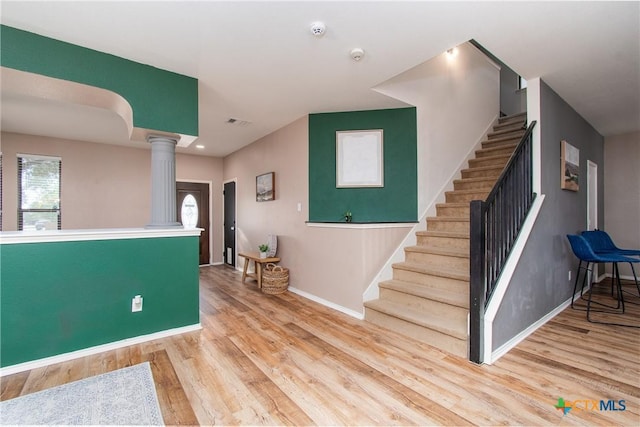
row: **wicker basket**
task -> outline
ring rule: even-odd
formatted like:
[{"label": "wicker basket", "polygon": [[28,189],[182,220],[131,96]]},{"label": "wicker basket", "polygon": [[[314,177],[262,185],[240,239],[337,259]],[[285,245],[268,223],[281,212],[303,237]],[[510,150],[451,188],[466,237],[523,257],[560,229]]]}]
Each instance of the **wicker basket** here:
[{"label": "wicker basket", "polygon": [[266,294],[279,294],[284,292],[287,290],[289,282],[289,269],[270,263],[268,263],[262,273],[262,292]]}]

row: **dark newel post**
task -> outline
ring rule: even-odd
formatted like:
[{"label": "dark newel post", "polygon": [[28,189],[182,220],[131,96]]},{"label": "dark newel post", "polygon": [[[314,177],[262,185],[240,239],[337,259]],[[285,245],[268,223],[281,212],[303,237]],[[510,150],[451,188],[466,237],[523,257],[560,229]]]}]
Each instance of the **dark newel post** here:
[{"label": "dark newel post", "polygon": [[480,365],[483,361],[483,343],[482,326],[484,318],[485,299],[486,291],[484,265],[485,267],[485,232],[484,207],[484,202],[479,200],[473,200],[470,205],[470,311],[469,334],[469,360]]},{"label": "dark newel post", "polygon": [[148,140],[151,144],[151,170],[152,174],[151,181],[151,222],[145,228],[182,228],[181,224],[177,222],[176,193],[175,154],[176,140],[172,138],[163,136],[149,136]]}]

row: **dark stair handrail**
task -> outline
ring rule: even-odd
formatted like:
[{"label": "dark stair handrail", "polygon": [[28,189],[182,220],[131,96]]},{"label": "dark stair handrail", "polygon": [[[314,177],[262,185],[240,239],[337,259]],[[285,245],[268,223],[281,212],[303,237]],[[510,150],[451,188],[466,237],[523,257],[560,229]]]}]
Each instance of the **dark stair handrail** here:
[{"label": "dark stair handrail", "polygon": [[508,257],[536,195],[533,191],[532,156],[532,131],[537,122],[532,120],[485,201],[475,200],[470,203],[470,316],[469,339],[469,360],[475,363],[482,363],[483,336],[482,325],[486,308]]}]

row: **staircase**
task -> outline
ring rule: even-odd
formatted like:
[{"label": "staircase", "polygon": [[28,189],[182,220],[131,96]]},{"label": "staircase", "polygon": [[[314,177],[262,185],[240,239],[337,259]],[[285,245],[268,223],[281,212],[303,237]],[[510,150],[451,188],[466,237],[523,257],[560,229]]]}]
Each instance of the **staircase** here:
[{"label": "staircase", "polygon": [[469,276],[469,206],[471,200],[484,200],[488,195],[526,129],[526,112],[516,115],[500,118],[498,123],[489,134],[474,158],[469,161],[469,168],[461,171],[461,179],[454,180],[454,190],[445,192],[445,203],[436,205],[436,217],[427,217],[427,231],[416,231],[417,245],[405,248],[405,261],[393,265],[393,279],[379,283],[380,298],[365,303],[365,319],[381,326],[412,337],[458,356],[467,358],[468,348]]}]

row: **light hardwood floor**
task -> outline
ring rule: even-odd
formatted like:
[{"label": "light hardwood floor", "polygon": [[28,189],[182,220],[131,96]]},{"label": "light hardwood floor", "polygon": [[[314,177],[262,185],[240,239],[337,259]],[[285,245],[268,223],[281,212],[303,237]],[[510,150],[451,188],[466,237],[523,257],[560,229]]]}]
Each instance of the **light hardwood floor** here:
[{"label": "light hardwood floor", "polygon": [[[638,329],[587,324],[584,312],[568,309],[541,328],[492,366],[477,366],[424,344],[396,335],[366,322],[357,320],[290,293],[272,296],[261,294],[252,280],[242,285],[240,273],[223,266],[201,268],[201,330],[8,376],[1,379],[1,400],[11,398],[145,361],[150,360],[165,424],[239,425],[640,425],[640,333]],[[566,416],[554,407],[560,396],[566,400],[603,400],[625,401],[625,411],[600,411],[573,409]],[[624,319],[640,320],[640,306],[629,304]]]}]

